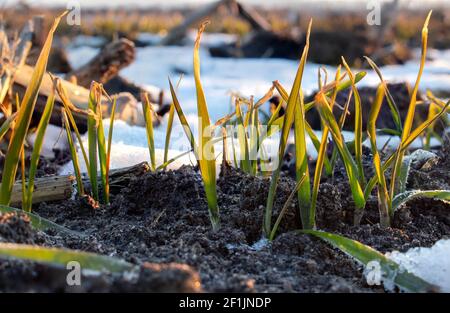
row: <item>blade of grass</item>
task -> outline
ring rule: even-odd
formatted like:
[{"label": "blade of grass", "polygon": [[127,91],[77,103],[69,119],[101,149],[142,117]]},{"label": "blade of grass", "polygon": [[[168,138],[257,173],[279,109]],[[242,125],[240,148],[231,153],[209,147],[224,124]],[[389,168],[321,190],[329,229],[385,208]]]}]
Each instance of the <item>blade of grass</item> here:
[{"label": "blade of grass", "polygon": [[[199,54],[201,36],[206,26],[210,23],[207,20],[200,25],[194,47],[194,55],[193,59],[194,75],[197,99],[197,108],[200,121],[199,136],[199,157],[198,161],[201,172],[205,190],[213,230],[217,230],[220,226],[219,211],[217,200],[216,181],[216,172],[214,150],[214,146],[211,142],[211,133],[210,124],[211,124],[206,101],[200,77],[200,52]],[[204,151],[209,147],[209,151]]]},{"label": "blade of grass", "polygon": [[[339,119],[338,126],[341,133],[343,129],[345,124],[346,118],[349,113],[349,108],[351,100],[353,95],[353,91],[351,89],[350,91],[347,100],[344,106],[343,111]],[[332,177],[334,174],[334,170],[337,159],[338,154],[338,150],[334,146],[333,148],[330,162]]]},{"label": "blade of grass", "polygon": [[120,259],[102,255],[74,250],[55,248],[50,248],[32,245],[5,243],[0,243],[0,256],[45,263],[62,266],[65,268],[69,262],[74,261],[78,262],[80,264],[81,268],[86,270],[115,272],[119,273],[132,270],[134,267],[133,265]]},{"label": "blade of grass", "polygon": [[[442,108],[440,112],[433,117],[427,120],[421,124],[414,130],[400,147],[400,151],[401,150],[403,154],[408,148],[411,144],[413,142],[433,123],[443,115],[450,106],[450,101],[446,106]],[[377,182],[377,176],[373,176],[369,181],[365,188],[364,193],[365,199],[368,199],[371,193]],[[385,171],[392,165],[396,159],[397,151],[390,155],[383,164],[382,170]]]},{"label": "blade of grass", "polygon": [[[305,120],[305,129],[313,144],[317,152],[319,153],[321,142],[316,135],[313,130],[309,123]],[[275,81],[274,84],[283,99],[288,99],[288,95],[285,89],[279,82]],[[275,126],[280,128],[278,129],[281,129],[284,121],[284,116],[281,117],[276,119],[272,123],[267,126],[271,127]],[[331,165],[327,156],[325,154],[324,162],[325,168],[326,166],[327,171],[331,170]],[[273,134],[271,133],[270,132],[269,136]],[[305,111],[306,113],[306,109],[305,107]]]},{"label": "blade of grass", "polygon": [[7,205],[10,203],[11,198],[11,194],[15,179],[21,150],[29,127],[40,87],[44,75],[46,71],[47,63],[53,39],[53,35],[61,19],[68,11],[56,18],[51,28],[35,66],[30,82],[26,89],[25,94],[22,100],[19,111],[14,132],[13,132],[5,159],[2,174],[2,181],[0,189],[0,204]]},{"label": "blade of grass", "polygon": [[54,105],[55,99],[55,94],[53,90],[48,98],[43,112],[37,129],[36,136],[30,162],[28,180],[27,188],[26,193],[26,201],[23,202],[22,205],[23,210],[30,212],[32,207],[32,199],[34,188],[34,182],[40,155],[44,140],[44,136],[48,125],[49,124]]},{"label": "blade of grass", "polygon": [[[203,22],[199,28],[194,48],[194,55],[193,59],[194,69],[194,75],[197,99],[197,106],[200,126],[199,131],[199,144],[197,148],[191,129],[182,110],[173,87],[169,79],[170,88],[174,104],[181,123],[190,143],[196,157],[201,173],[207,199],[210,218],[212,224],[213,230],[217,230],[220,226],[219,212],[217,200],[215,165],[214,147],[211,139],[212,135],[210,124],[210,120],[205,97],[201,83],[200,76],[200,59],[199,52],[201,36],[206,26],[210,22]],[[205,158],[205,151],[208,147],[209,150]]]},{"label": "blade of grass", "polygon": [[400,135],[402,131],[402,126],[399,109],[398,108],[393,97],[388,88],[387,84],[382,75],[381,71],[373,60],[366,56],[364,56],[364,57],[372,68],[375,71],[379,78],[381,82],[384,86],[387,102],[389,106],[394,123],[396,126],[396,130]]},{"label": "blade of grass", "polygon": [[151,104],[147,93],[143,93],[142,95],[141,93],[141,99],[144,116],[145,123],[146,129],[147,139],[152,171],[155,171],[156,167],[155,148],[154,142],[153,119],[153,113],[152,104]]},{"label": "blade of grass", "polygon": [[378,129],[377,132],[379,134],[386,134],[388,135],[400,137],[401,136],[401,132],[398,132],[397,130],[386,128],[380,128],[382,129]]},{"label": "blade of grass", "polygon": [[[102,199],[104,204],[109,204],[109,189],[107,163],[107,149],[104,130],[103,124],[103,120],[102,111],[100,100],[102,91],[99,91],[101,95],[98,95],[98,99],[96,105],[96,110],[95,112],[98,116],[97,139],[98,155],[100,167],[100,173],[102,184],[103,190]],[[99,85],[99,89],[103,90],[103,86]]]},{"label": "blade of grass", "polygon": [[227,139],[228,137],[227,132],[225,127],[223,127],[221,128],[222,136],[223,139],[222,142],[223,147],[222,152],[223,159],[222,164],[224,164],[229,165],[230,163],[228,161],[228,152]]},{"label": "blade of grass", "polygon": [[[433,132],[433,128],[434,130],[435,123],[434,123],[430,125],[430,126],[426,131],[424,147],[426,150],[430,150],[431,146],[431,139]],[[439,110],[439,106],[433,102],[431,102],[429,106],[429,110],[427,119],[431,118],[432,117],[437,114]]]},{"label": "blade of grass", "polygon": [[[164,151],[164,156],[163,163],[166,163],[168,160],[168,153],[170,142],[171,133],[172,133],[174,115],[175,111],[175,108],[173,103],[171,103],[170,106],[168,118],[166,133]],[[177,88],[178,89],[182,79],[183,75],[181,75],[177,83],[176,89]]]},{"label": "blade of grass", "polygon": [[403,160],[398,179],[400,188],[399,191],[401,193],[405,192],[407,187],[407,181],[409,176],[410,166],[412,162],[412,159],[409,157],[405,157]]},{"label": "blade of grass", "polygon": [[71,155],[72,162],[74,170],[77,183],[77,190],[79,195],[82,196],[85,194],[82,179],[81,172],[79,164],[78,157],[76,150],[75,145],[73,141],[70,125],[65,108],[61,108],[62,118],[62,124],[64,125],[66,132],[69,147]]},{"label": "blade of grass", "polygon": [[186,155],[187,155],[193,151],[191,150],[178,154],[177,156],[176,156],[170,159],[164,163],[160,165],[156,168],[156,171],[165,169],[169,165],[180,158]]},{"label": "blade of grass", "polygon": [[355,215],[355,224],[359,224],[359,220],[362,215],[365,204],[365,200],[361,185],[360,184],[358,178],[358,171],[357,166],[345,142],[338,125],[332,112],[325,96],[323,93],[319,93],[316,98],[317,107],[322,120],[328,127],[333,138],[333,140],[343,161],[347,174],[356,208]]},{"label": "blade of grass", "polygon": [[247,109],[244,120],[244,128],[247,129],[250,124],[251,119],[252,121],[252,115],[253,111],[254,99],[252,95],[248,101],[247,108]]},{"label": "blade of grass", "polygon": [[269,239],[271,241],[274,239],[280,223],[295,196],[304,182],[306,178],[305,174],[296,184],[294,188],[288,197],[288,198],[283,206],[283,207],[279,214],[270,234]]},{"label": "blade of grass", "polygon": [[361,100],[355,81],[354,76],[351,70],[344,57],[342,57],[342,62],[352,83],[352,89],[354,97],[354,103],[355,109],[354,116],[355,114],[354,128],[354,132],[355,140],[354,138],[355,152],[355,160],[357,165],[358,171],[358,179],[361,187],[364,187],[365,183],[364,173],[363,169],[362,160],[362,144],[363,140],[362,119],[362,105]]},{"label": "blade of grass", "polygon": [[305,116],[303,94],[300,88],[300,94],[297,101],[299,105],[296,106],[294,113],[294,127],[295,149],[295,161],[296,177],[297,181],[303,181],[298,191],[298,200],[302,225],[304,229],[312,229],[315,225],[315,215],[311,208],[311,192],[309,171],[308,164],[308,157],[306,149],[306,136],[305,123],[306,125]]},{"label": "blade of grass", "polygon": [[396,155],[391,176],[390,197],[391,201],[393,199],[399,188],[398,183],[396,180],[399,174],[399,171],[403,160],[404,152],[401,148],[407,139],[410,134],[412,128],[417,100],[417,95],[421,78],[422,76],[425,64],[427,51],[428,33],[428,27],[429,21],[431,17],[432,11],[430,11],[427,17],[422,30],[422,45],[421,58],[419,70],[415,84],[412,92],[407,114],[403,127],[403,130],[401,138],[401,144],[398,149]]},{"label": "blade of grass", "polygon": [[257,155],[261,144],[260,139],[259,124],[260,126],[259,119],[259,111],[256,107],[256,105],[253,106],[252,120],[250,132],[250,152],[252,167],[252,174],[256,176],[258,169],[258,159]]},{"label": "blade of grass", "polygon": [[[318,150],[318,154],[316,162],[316,166],[314,174],[313,183],[311,202],[311,209],[310,214],[312,215],[313,227],[315,224],[315,215],[318,195],[320,182],[322,174],[323,167],[326,156],[326,151],[328,138],[329,134],[329,130],[327,126],[323,125],[321,144]],[[336,88],[332,95],[331,108],[332,109],[336,100],[337,94],[337,90]],[[341,69],[341,65],[337,69],[335,77],[335,81],[339,80]],[[327,172],[330,174],[332,172]],[[331,171],[331,168],[328,170]]]},{"label": "blade of grass", "polygon": [[367,130],[370,140],[373,158],[374,166],[378,182],[378,204],[380,216],[380,224],[385,227],[390,227],[390,222],[393,217],[393,215],[389,206],[390,201],[389,196],[387,185],[385,178],[384,172],[382,169],[380,156],[378,152],[376,141],[376,122],[383,102],[385,91],[385,85],[381,83],[377,89],[375,100],[372,104],[370,112],[368,121]]},{"label": "blade of grass", "polygon": [[21,172],[21,177],[22,195],[22,203],[26,203],[27,201],[27,190],[26,186],[25,161],[25,146],[23,146],[21,151],[20,154]]},{"label": "blade of grass", "polygon": [[[325,94],[325,96],[331,96],[334,91],[340,92],[347,89],[352,86],[352,81],[349,79],[345,81],[337,83],[333,82],[323,87],[323,91]],[[365,72],[359,72],[355,75],[354,80],[356,85],[359,82],[365,77],[367,73]],[[315,106],[314,100],[305,104],[305,112],[307,112]],[[277,89],[278,93],[279,92],[285,102],[288,98],[285,99],[278,88]],[[278,81],[274,81],[274,84],[280,85],[281,86]]]},{"label": "blade of grass", "polygon": [[[91,115],[88,115],[87,120],[88,136],[88,140],[89,172],[89,176],[91,184],[92,194],[93,198],[97,201],[99,200],[99,194],[97,177],[98,169],[97,161],[98,149],[98,135],[99,121]],[[88,107],[92,112],[96,113],[98,104],[100,101],[101,91],[97,82],[92,82],[89,95]]]},{"label": "blade of grass", "polygon": [[[331,163],[328,158],[326,151],[328,140],[329,131],[324,124],[323,127],[323,132],[321,141],[321,145],[319,147],[318,154],[322,153],[324,156],[324,160],[320,164],[320,172],[322,172],[323,165],[325,165],[325,172],[327,176],[332,176],[333,170]],[[331,96],[331,109],[333,110],[336,100],[338,94],[338,90],[339,89],[335,88]],[[337,84],[341,76],[341,65],[339,65],[336,72],[335,77],[335,81]],[[319,183],[321,175],[318,175]],[[316,187],[318,193],[318,183]],[[315,203],[313,209],[315,212]],[[317,162],[316,164],[316,172],[317,170]],[[344,112],[346,112],[345,109],[344,107]]]},{"label": "blade of grass", "polygon": [[[230,135],[231,140],[231,142],[233,157],[234,167],[236,168],[240,167],[238,165],[237,159],[237,155],[235,147],[234,137],[234,133],[232,133],[231,137]],[[234,124],[235,127],[233,128],[236,129],[236,121]]]},{"label": "blade of grass", "polygon": [[393,211],[397,210],[401,205],[411,200],[418,198],[433,198],[442,200],[450,203],[450,190],[411,190],[399,194],[395,196],[392,202],[392,207]]},{"label": "blade of grass", "polygon": [[417,127],[415,130],[410,133],[410,134],[403,143],[401,148],[404,152],[408,146],[416,139],[437,120],[443,116],[450,107],[450,102],[448,102],[439,112],[439,113],[428,119]]},{"label": "blade of grass", "polygon": [[[21,173],[21,185],[22,203],[26,202],[27,197],[26,190],[26,185],[25,164],[25,141],[24,144],[20,152],[20,163],[21,169],[20,167]],[[20,112],[20,101],[18,93],[16,93],[16,112]],[[15,122],[12,126],[12,134],[15,134],[14,133],[16,125]]]},{"label": "blade of grass", "polygon": [[272,85],[269,89],[264,96],[257,101],[254,106],[254,109],[258,109],[268,101],[272,98],[275,87]]},{"label": "blade of grass", "polygon": [[110,164],[111,156],[112,140],[113,132],[115,117],[116,107],[117,101],[117,97],[114,97],[111,112],[109,127],[108,134],[107,153],[106,154],[106,174],[105,195],[108,195],[107,203],[109,203],[109,191],[110,187],[109,180]]},{"label": "blade of grass", "polygon": [[283,107],[283,101],[280,101],[279,105],[277,107],[274,111],[269,120],[267,123],[268,127],[270,127],[274,122],[276,120],[279,118],[279,113]]},{"label": "blade of grass", "polygon": [[[73,130],[75,134],[81,150],[83,158],[85,162],[88,175],[90,178],[90,172],[89,159],[82,141],[81,136],[74,118],[72,112],[75,107],[70,101],[66,91],[64,87],[59,78],[55,78],[56,89],[65,109],[65,112],[70,123],[69,125]],[[86,115],[93,114],[92,112],[84,112]],[[80,111],[75,111],[78,112]]]},{"label": "blade of grass", "polygon": [[240,99],[236,99],[235,105],[236,109],[237,126],[238,132],[238,139],[240,154],[240,161],[241,169],[245,172],[251,174],[251,166],[249,157],[248,140],[242,114],[241,107]]},{"label": "blade of grass", "polygon": [[198,160],[197,146],[195,142],[194,136],[184,113],[181,107],[179,102],[175,91],[169,77],[169,84],[172,97],[175,109],[179,118],[181,124],[190,144],[196,158]]},{"label": "blade of grass", "polygon": [[442,108],[442,107],[446,106],[446,102],[438,98],[429,90],[427,90],[426,94],[428,99],[433,102],[437,105]]},{"label": "blade of grass", "polygon": [[0,141],[2,140],[4,136],[9,130],[14,123],[17,116],[17,113],[14,113],[11,115],[5,120],[0,128]]},{"label": "blade of grass", "polygon": [[312,20],[311,20],[308,27],[306,43],[302,54],[296,76],[290,94],[288,98],[280,140],[278,154],[278,167],[273,171],[267,201],[264,218],[264,223],[263,227],[266,237],[270,236],[273,204],[281,170],[281,166],[290,130],[294,120],[295,110],[297,105],[302,83],[302,79],[308,53],[309,49],[309,39],[311,31]]}]

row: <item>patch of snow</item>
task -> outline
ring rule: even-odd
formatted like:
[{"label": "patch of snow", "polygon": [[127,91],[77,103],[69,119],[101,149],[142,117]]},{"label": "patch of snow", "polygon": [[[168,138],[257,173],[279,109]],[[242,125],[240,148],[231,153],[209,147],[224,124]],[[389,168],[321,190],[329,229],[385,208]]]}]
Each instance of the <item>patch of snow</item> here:
[{"label": "patch of snow", "polygon": [[[60,127],[50,124],[47,127],[44,137],[43,146],[42,145],[41,155],[47,158],[53,158],[54,154],[53,149],[64,151],[68,145],[66,133]],[[27,136],[27,141],[33,146],[36,139],[36,133],[34,132]]]},{"label": "patch of snow", "polygon": [[236,250],[242,248],[246,250],[248,249],[256,251],[260,251],[269,246],[270,245],[270,241],[266,238],[262,237],[262,238],[251,245],[243,244],[237,244],[239,245],[233,244],[228,244],[226,245],[227,249],[232,250]]},{"label": "patch of snow", "polygon": [[140,276],[139,269],[137,266],[131,270],[127,271],[126,271],[122,274],[123,278],[124,279],[129,282],[136,282]]},{"label": "patch of snow", "polygon": [[425,150],[421,149],[417,149],[409,155],[404,158],[406,160],[410,160],[410,161],[412,165],[423,164],[429,160],[434,159],[438,159],[438,157],[435,153]]},{"label": "patch of snow", "polygon": [[156,45],[160,43],[162,38],[163,38],[162,36],[158,34],[148,33],[141,33],[137,35],[136,39],[141,42],[148,45]]},{"label": "patch of snow", "polygon": [[90,269],[81,269],[82,274],[87,277],[97,277],[101,275],[102,271]]},{"label": "patch of snow", "polygon": [[97,55],[100,50],[99,48],[96,48],[88,46],[80,46],[68,50],[68,58],[70,65],[74,68],[78,68],[88,63],[91,59]]},{"label": "patch of snow", "polygon": [[[205,47],[212,47],[219,46],[225,44],[230,44],[236,42],[238,39],[238,35],[233,34],[219,33],[203,33],[201,40],[201,44]],[[195,41],[197,35],[197,31],[193,29],[189,30],[185,39],[184,43],[188,44],[193,45]]]},{"label": "patch of snow", "polygon": [[433,246],[429,248],[413,248],[404,253],[394,251],[386,254],[387,257],[396,262],[403,268],[430,283],[440,287],[442,292],[450,292],[450,240],[448,239],[439,241]]},{"label": "patch of snow", "polygon": [[270,243],[270,241],[266,238],[264,237],[259,240],[251,245],[251,249],[256,250],[254,251],[259,251],[263,249],[269,245]]},{"label": "patch of snow", "polygon": [[[126,167],[146,161],[149,163],[150,159],[145,128],[137,126],[131,126],[120,120],[114,121],[114,127],[112,141],[110,167],[112,169]],[[155,138],[155,153],[157,166],[163,163],[164,151],[164,142],[165,134],[156,128],[154,132]],[[178,168],[184,164],[195,164],[195,156],[191,153],[175,161],[168,166],[168,169],[174,169]],[[189,150],[187,139],[185,146],[180,146],[180,150],[169,150],[169,159],[179,155],[181,151],[185,151]],[[68,162],[61,170],[60,174],[70,174],[74,172],[72,162]],[[78,155],[80,162],[80,167],[82,172],[88,172],[81,153],[81,149],[78,149]],[[88,142],[87,134],[82,136],[83,145],[88,152]],[[103,120],[106,135],[109,129],[109,119]]]},{"label": "patch of snow", "polygon": [[70,42],[70,46],[71,48],[82,47],[86,47],[99,48],[103,46],[106,42],[106,40],[104,37],[96,36],[78,35]]}]

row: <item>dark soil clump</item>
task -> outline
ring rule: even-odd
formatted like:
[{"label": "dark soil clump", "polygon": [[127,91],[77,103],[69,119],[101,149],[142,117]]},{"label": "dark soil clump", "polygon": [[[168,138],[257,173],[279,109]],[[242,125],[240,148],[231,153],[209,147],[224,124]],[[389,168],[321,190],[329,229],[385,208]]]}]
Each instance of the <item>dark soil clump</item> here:
[{"label": "dark soil clump", "polygon": [[0,242],[7,242],[27,244],[37,244],[39,240],[37,240],[37,235],[36,231],[32,229],[29,219],[26,215],[19,215],[15,213],[0,213]]}]

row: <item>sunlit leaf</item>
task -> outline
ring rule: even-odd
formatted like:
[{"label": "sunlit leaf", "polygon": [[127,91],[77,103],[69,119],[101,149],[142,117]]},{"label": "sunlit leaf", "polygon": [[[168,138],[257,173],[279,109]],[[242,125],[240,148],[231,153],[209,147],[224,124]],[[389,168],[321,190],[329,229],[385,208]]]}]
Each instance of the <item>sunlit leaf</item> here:
[{"label": "sunlit leaf", "polygon": [[411,200],[418,198],[433,198],[450,202],[450,190],[409,190],[411,191],[406,191],[395,196],[392,202],[392,206],[394,211],[400,207],[403,204]]},{"label": "sunlit leaf", "polygon": [[45,263],[62,266],[65,268],[69,262],[75,261],[79,263],[82,270],[102,271],[113,272],[121,272],[133,270],[133,265],[120,259],[110,257],[97,254],[73,250],[57,248],[51,248],[31,245],[4,243],[0,243],[0,256]]},{"label": "sunlit leaf", "polygon": [[330,130],[334,142],[343,161],[346,170],[356,208],[361,212],[355,212],[355,223],[359,223],[359,219],[358,216],[361,216],[365,203],[364,195],[358,177],[358,171],[357,166],[346,144],[333,114],[326,98],[321,92],[316,97],[316,102],[318,110],[322,120]]},{"label": "sunlit leaf", "polygon": [[391,177],[390,196],[391,200],[398,193],[399,189],[399,184],[397,180],[403,159],[404,154],[404,150],[402,148],[410,135],[413,124],[415,113],[416,106],[417,102],[417,96],[419,88],[420,82],[423,72],[425,64],[427,52],[428,32],[428,26],[432,11],[430,11],[427,17],[422,30],[422,48],[420,65],[419,70],[413,90],[411,94],[410,103],[409,103],[407,115],[403,125],[403,130],[401,138],[401,144],[397,150],[394,163]]},{"label": "sunlit leaf", "polygon": [[295,112],[299,99],[303,75],[309,48],[309,38],[311,29],[312,21],[310,21],[308,28],[306,43],[302,54],[297,72],[287,103],[280,139],[278,154],[278,167],[273,171],[267,201],[264,218],[264,224],[263,228],[266,236],[270,236],[271,228],[272,230],[271,224],[273,204],[281,170],[281,166],[285,151],[289,133],[295,118]]},{"label": "sunlit leaf", "polygon": [[53,35],[61,19],[68,12],[64,12],[63,14],[56,18],[49,32],[37,61],[29,84],[26,89],[25,94],[22,100],[16,121],[14,131],[10,139],[10,143],[5,158],[2,174],[2,181],[0,189],[0,204],[7,205],[10,203],[12,190],[14,183],[19,162],[20,153],[23,148],[23,144],[31,121],[43,77],[46,71],[48,59],[53,41]]},{"label": "sunlit leaf", "polygon": [[27,186],[26,197],[26,201],[22,203],[22,208],[26,211],[30,212],[32,205],[32,197],[34,189],[34,182],[37,169],[39,161],[40,155],[44,140],[44,136],[48,125],[49,124],[54,105],[55,99],[55,95],[52,91],[52,93],[48,98],[37,129],[36,136],[32,153],[30,161],[29,172]]}]

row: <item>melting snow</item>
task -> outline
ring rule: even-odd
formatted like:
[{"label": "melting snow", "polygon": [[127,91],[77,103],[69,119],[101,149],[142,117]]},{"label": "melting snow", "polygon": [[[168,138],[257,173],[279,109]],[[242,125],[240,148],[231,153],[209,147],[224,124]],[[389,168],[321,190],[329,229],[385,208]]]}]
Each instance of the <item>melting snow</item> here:
[{"label": "melting snow", "polygon": [[429,248],[413,248],[404,253],[396,251],[386,254],[386,256],[399,264],[403,268],[428,282],[438,286],[444,292],[450,292],[450,239],[438,241],[435,245]]},{"label": "melting snow", "polygon": [[252,245],[251,248],[252,249],[256,251],[259,251],[263,249],[269,245],[270,243],[270,241],[266,238],[263,237]]},{"label": "melting snow", "polygon": [[[116,120],[114,124],[111,152],[111,169],[130,166],[145,161],[149,162],[150,159],[145,128],[137,126],[131,126],[120,120]],[[155,153],[157,166],[163,163],[164,149],[163,151],[165,134],[160,128],[155,128],[154,133],[155,143],[156,149]],[[182,164],[193,164],[195,160],[194,154],[189,154],[179,159],[167,167],[171,169],[179,168]],[[175,157],[182,151],[189,151],[187,139],[179,150],[169,150],[169,158]],[[61,174],[66,174],[73,173],[73,169],[72,162],[68,162],[61,170]],[[78,149],[81,171],[86,173],[86,167],[82,157],[81,150]],[[83,146],[88,150],[87,138],[87,134],[82,136]],[[105,133],[108,134],[109,124],[109,119],[104,120]],[[172,140],[176,141],[176,133],[175,131]]]}]

